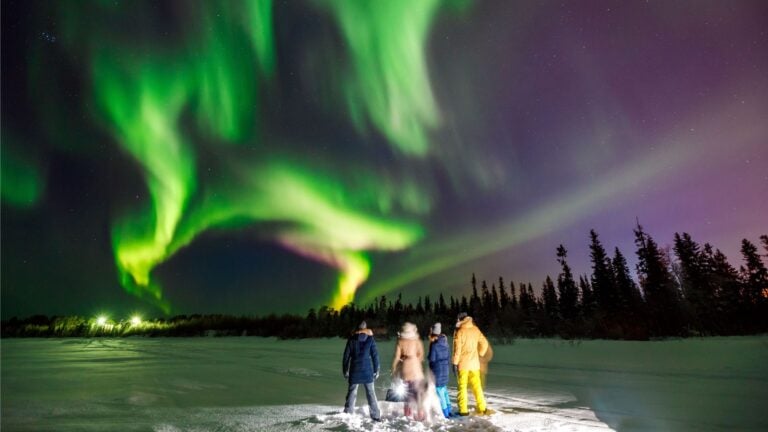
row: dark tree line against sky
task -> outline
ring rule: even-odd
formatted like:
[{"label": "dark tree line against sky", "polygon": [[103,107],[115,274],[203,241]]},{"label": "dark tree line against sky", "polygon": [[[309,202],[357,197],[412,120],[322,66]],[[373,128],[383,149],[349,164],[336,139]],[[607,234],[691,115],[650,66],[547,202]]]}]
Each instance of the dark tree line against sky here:
[{"label": "dark tree line against sky", "polygon": [[561,271],[554,280],[547,276],[539,293],[535,293],[531,283],[505,283],[503,276],[489,284],[471,275],[471,294],[458,297],[419,297],[416,304],[404,303],[400,294],[393,300],[382,295],[364,308],[351,304],[337,310],[324,306],[317,310],[311,309],[305,317],[294,315],[273,315],[257,318],[220,315],[182,315],[166,320],[147,321],[140,326],[132,326],[127,323],[113,323],[107,326],[95,325],[93,320],[77,317],[52,317],[36,316],[23,320],[13,319],[3,322],[3,336],[111,336],[141,334],[153,336],[236,335],[276,336],[286,338],[344,336],[364,318],[380,337],[393,337],[404,321],[415,322],[425,335],[433,322],[453,323],[457,314],[462,311],[470,313],[489,336],[503,341],[515,337],[602,338],[644,340],[652,337],[753,334],[768,330],[768,272],[760,254],[768,256],[768,234],[760,237],[761,250],[746,238],[740,243],[743,263],[737,270],[721,251],[708,244],[699,245],[688,233],[675,233],[672,248],[662,248],[639,224],[634,231],[636,250],[638,283],[633,279],[625,257],[617,247],[610,257],[594,230],[590,231],[591,274],[578,276],[578,283],[569,264],[567,250],[561,244],[555,252]]}]

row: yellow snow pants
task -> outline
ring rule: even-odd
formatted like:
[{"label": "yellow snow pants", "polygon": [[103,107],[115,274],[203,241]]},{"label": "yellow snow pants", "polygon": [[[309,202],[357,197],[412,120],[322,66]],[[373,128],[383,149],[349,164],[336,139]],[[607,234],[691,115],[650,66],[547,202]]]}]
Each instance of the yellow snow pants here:
[{"label": "yellow snow pants", "polygon": [[482,412],[486,410],[486,403],[482,389],[480,371],[478,370],[459,370],[458,375],[458,393],[457,400],[460,414],[468,414],[468,396],[467,391],[468,383],[471,387],[476,401],[476,408],[478,412]]}]

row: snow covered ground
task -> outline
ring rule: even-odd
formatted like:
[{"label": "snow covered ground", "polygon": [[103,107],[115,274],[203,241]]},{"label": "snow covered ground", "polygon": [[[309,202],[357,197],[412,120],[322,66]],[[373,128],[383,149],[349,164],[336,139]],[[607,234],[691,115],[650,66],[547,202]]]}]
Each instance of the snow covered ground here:
[{"label": "snow covered ground", "polygon": [[[677,340],[655,342],[520,340],[509,346],[496,346],[487,381],[488,404],[498,412],[491,416],[437,421],[429,426],[402,418],[400,405],[381,402],[385,421],[373,424],[365,415],[363,391],[358,395],[359,416],[340,413],[346,389],[339,364],[345,341],[338,339],[291,341],[255,338],[2,339],[1,426],[3,431],[255,431],[314,430],[555,431],[737,431],[768,431],[768,336]],[[385,370],[390,365],[393,343],[378,344]],[[388,379],[377,381],[377,393],[382,397]]]}]

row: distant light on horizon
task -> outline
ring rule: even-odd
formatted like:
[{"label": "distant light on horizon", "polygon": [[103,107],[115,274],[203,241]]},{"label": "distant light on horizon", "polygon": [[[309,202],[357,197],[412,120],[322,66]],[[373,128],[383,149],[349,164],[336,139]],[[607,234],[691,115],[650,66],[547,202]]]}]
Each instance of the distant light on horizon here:
[{"label": "distant light on horizon", "polygon": [[137,316],[133,316],[130,321],[131,323],[131,325],[136,326],[140,325],[142,322],[141,317]]},{"label": "distant light on horizon", "polygon": [[97,325],[102,326],[106,325],[107,321],[107,317],[102,315],[103,316],[99,316],[96,321]]}]

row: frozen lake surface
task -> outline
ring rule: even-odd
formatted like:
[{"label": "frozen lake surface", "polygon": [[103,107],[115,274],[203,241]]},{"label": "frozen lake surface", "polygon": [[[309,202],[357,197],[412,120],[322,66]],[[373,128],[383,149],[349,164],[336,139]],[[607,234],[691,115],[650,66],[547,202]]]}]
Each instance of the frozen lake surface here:
[{"label": "frozen lake surface", "polygon": [[[338,339],[287,341],[249,337],[235,338],[16,339],[2,339],[2,431],[149,431],[420,430],[453,431],[466,430],[555,431],[768,431],[768,336],[636,342],[604,341],[516,340],[513,345],[495,346],[487,381],[488,405],[498,412],[492,416],[438,421],[428,426],[403,419],[399,405],[381,402],[386,421],[374,424],[363,414],[364,391],[358,395],[359,416],[341,414],[346,387],[341,371],[341,356],[345,341]],[[384,371],[388,369],[393,351],[393,342],[378,343]],[[389,380],[383,377],[376,384],[381,399]]]}]

